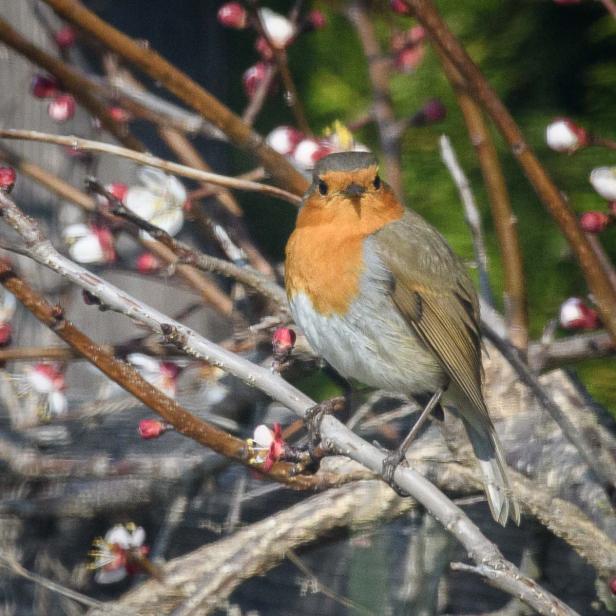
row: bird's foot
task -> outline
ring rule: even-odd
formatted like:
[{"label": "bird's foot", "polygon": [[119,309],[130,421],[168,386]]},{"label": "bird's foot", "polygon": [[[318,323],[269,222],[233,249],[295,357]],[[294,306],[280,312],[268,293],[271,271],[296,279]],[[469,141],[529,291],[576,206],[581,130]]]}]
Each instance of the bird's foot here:
[{"label": "bird's foot", "polygon": [[405,459],[405,451],[400,448],[388,453],[384,459],[382,465],[382,476],[385,482],[401,497],[407,497],[410,495],[400,488],[397,485],[394,481],[394,475],[397,468]]},{"label": "bird's foot", "polygon": [[320,429],[324,414],[332,414],[344,406],[345,401],[345,397],[336,397],[331,399],[324,401],[308,409],[305,415],[304,420],[305,425],[308,432],[308,448],[311,455],[320,460],[327,453],[327,448],[322,446]]}]

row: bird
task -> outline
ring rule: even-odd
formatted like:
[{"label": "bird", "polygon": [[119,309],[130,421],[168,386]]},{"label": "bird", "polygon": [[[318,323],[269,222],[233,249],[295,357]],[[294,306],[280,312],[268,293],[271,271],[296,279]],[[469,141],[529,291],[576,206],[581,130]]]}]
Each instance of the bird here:
[{"label": "bird", "polygon": [[519,525],[520,511],[509,482],[502,448],[487,408],[482,389],[481,343],[478,296],[464,265],[438,230],[415,212],[403,206],[389,185],[379,176],[377,159],[372,153],[352,151],[329,154],[314,165],[312,181],[305,194],[285,250],[285,285],[292,316],[318,354],[342,376],[375,388],[399,393],[409,398],[429,402],[401,446],[385,458],[383,476],[393,486],[393,477],[420,425],[442,401],[455,408],[463,422],[483,476],[487,499],[493,518],[504,526],[509,518]]}]

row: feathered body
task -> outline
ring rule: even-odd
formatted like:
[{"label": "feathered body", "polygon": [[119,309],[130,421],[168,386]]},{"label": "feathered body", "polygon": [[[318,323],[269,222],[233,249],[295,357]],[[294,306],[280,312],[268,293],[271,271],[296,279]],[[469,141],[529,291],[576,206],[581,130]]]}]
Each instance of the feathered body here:
[{"label": "feathered body", "polygon": [[423,397],[447,385],[447,398],[458,410],[464,422],[484,475],[488,500],[495,519],[504,525],[509,516],[519,523],[519,508],[511,496],[501,449],[484,401],[481,389],[481,355],[477,297],[466,270],[440,233],[414,212],[405,210],[388,186],[378,179],[376,161],[367,153],[332,154],[317,164],[312,185],[305,196],[295,229],[287,244],[285,276],[287,292],[293,316],[316,351],[342,375],[374,387],[398,392],[411,397]]}]

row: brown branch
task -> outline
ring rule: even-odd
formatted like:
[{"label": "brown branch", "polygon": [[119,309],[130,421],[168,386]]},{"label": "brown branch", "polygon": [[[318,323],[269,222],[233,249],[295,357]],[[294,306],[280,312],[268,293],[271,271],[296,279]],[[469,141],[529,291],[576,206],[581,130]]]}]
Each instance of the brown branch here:
[{"label": "brown branch", "polygon": [[31,43],[16,31],[4,20],[0,16],[0,40],[35,64],[41,67],[58,79],[61,83],[89,113],[100,120],[102,126],[120,142],[132,150],[145,151],[143,144],[131,134],[125,124],[115,121],[108,113],[107,106],[91,93],[96,88],[92,81],[84,77],[78,72],[61,60],[57,59]]},{"label": "brown branch", "polygon": [[506,184],[495,146],[483,118],[480,108],[468,92],[465,80],[444,54],[439,54],[446,75],[456,94],[459,105],[464,117],[470,140],[475,149],[489,197],[494,223],[499,245],[504,276],[505,290],[504,305],[509,334],[512,344],[522,352],[526,349],[528,342],[528,323],[527,300],[522,256],[516,230],[517,221],[512,211]]},{"label": "brown branch", "polygon": [[[4,160],[35,181],[61,197],[77,205],[85,211],[90,213],[101,210],[92,198],[53,174],[32,163],[0,144],[0,160]],[[232,313],[233,305],[229,297],[221,291],[214,281],[208,279],[192,268],[181,264],[177,268],[177,273],[193,288],[200,294],[207,304],[212,306],[223,315],[228,315]],[[132,233],[133,237],[143,245],[145,249],[153,253],[165,263],[175,265],[177,261],[175,254],[162,244],[140,237],[138,233]]]},{"label": "brown branch", "polygon": [[302,195],[308,186],[307,180],[282,156],[267,146],[262,137],[256,133],[235,114],[209,93],[151,49],[139,44],[98,17],[76,0],[43,0],[50,6],[64,19],[98,40],[127,61],[132,63],[179,98],[224,132],[236,146],[253,152],[259,159],[279,185],[287,187],[293,194]]},{"label": "brown branch", "polygon": [[368,62],[368,69],[373,95],[373,112],[375,117],[385,164],[386,177],[393,190],[400,198],[403,194],[402,175],[400,163],[401,154],[400,135],[396,128],[396,121],[389,88],[390,61],[382,54],[372,20],[368,13],[364,0],[352,1],[346,11],[349,19],[356,29],[366,58]]},{"label": "brown branch", "polygon": [[[64,318],[61,308],[50,304],[38,294],[5,263],[0,263],[0,283],[8,290],[15,295],[28,311],[55,333],[73,349],[100,370],[108,377],[134,396],[172,425],[176,431],[226,457],[258,471],[258,467],[249,462],[249,453],[245,441],[232,436],[202,420],[197,418],[148,382],[130,365],[114,357]],[[292,475],[293,465],[278,462],[266,476],[299,489],[311,489],[319,485],[320,480],[316,476]]]},{"label": "brown branch", "polygon": [[259,192],[270,196],[279,198],[295,205],[301,204],[301,198],[280,188],[269,185],[198,170],[145,153],[102,142],[80,138],[76,136],[63,136],[35,131],[12,129],[1,129],[0,138],[35,141],[71,147],[76,150],[87,151],[109,154],[137,162],[139,164],[158,168],[172,174],[199,181],[207,182],[232,189]]},{"label": "brown branch", "polygon": [[405,0],[442,54],[448,58],[466,81],[470,92],[476,100],[482,104],[512,149],[512,151],[541,200],[565,236],[578,260],[589,287],[595,298],[604,323],[612,335],[616,340],[616,291],[594,253],[574,214],[569,207],[565,199],[534,154],[514,120],[476,65],[445,23],[431,0]]}]

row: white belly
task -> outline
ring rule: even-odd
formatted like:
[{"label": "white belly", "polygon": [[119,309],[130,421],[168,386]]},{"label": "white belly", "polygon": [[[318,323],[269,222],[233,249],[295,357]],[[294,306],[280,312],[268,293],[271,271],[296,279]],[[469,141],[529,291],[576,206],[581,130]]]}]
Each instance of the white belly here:
[{"label": "white belly", "polygon": [[369,386],[409,395],[433,392],[447,381],[445,374],[432,353],[417,338],[398,312],[386,292],[372,281],[366,281],[359,299],[352,303],[346,315],[323,316],[315,312],[309,297],[302,293],[295,294],[290,303],[294,318],[317,353],[344,377],[355,379]]}]

